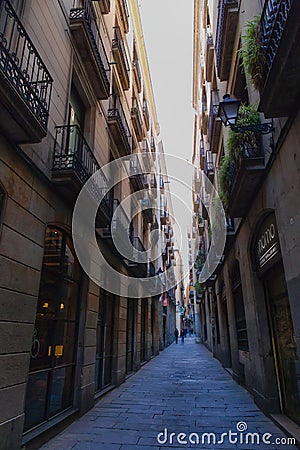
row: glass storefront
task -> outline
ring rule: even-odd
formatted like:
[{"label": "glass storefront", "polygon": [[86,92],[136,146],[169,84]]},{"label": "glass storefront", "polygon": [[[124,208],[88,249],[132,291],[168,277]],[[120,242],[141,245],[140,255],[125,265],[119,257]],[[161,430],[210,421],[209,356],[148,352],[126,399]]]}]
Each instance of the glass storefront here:
[{"label": "glass storefront", "polygon": [[30,366],[25,405],[25,421],[24,430],[26,431],[46,421],[58,413],[72,406],[73,400],[73,389],[75,365],[75,355],[78,319],[78,304],[80,273],[80,268],[75,256],[71,241],[66,232],[58,228],[48,226],[46,232],[43,265],[41,275],[40,287],[30,360]]}]

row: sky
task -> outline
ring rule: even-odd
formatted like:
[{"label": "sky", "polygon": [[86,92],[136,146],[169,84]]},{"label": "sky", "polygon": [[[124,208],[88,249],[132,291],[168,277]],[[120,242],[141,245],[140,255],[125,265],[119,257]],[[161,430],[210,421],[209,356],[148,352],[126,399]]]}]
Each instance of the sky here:
[{"label": "sky", "polygon": [[[184,2],[177,0],[138,0],[150,70],[156,105],[157,112],[165,153],[191,161],[193,150],[193,122],[194,112],[192,108],[193,20],[193,0],[184,0]],[[187,262],[187,228],[191,225],[192,201],[191,189],[184,188],[182,184],[171,179],[170,186],[171,192],[180,197],[180,200],[173,199],[174,213],[180,225],[175,228],[176,237],[186,266]],[[191,187],[192,177],[191,167],[185,162],[172,158],[167,158],[167,168],[169,175],[173,175],[186,183]],[[184,204],[188,205],[191,211],[186,211]],[[182,234],[178,233],[178,227]]]}]

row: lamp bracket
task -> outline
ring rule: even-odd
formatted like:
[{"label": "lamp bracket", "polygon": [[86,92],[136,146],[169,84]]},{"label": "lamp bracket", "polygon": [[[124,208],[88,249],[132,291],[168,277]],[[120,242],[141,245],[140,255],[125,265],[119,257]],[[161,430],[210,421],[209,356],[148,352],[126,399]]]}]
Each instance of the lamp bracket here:
[{"label": "lamp bracket", "polygon": [[274,131],[274,127],[272,122],[267,122],[263,123],[256,123],[258,124],[240,126],[236,125],[230,125],[231,130],[237,133],[242,133],[246,131],[250,131],[257,132],[263,135],[265,135],[273,132]]}]

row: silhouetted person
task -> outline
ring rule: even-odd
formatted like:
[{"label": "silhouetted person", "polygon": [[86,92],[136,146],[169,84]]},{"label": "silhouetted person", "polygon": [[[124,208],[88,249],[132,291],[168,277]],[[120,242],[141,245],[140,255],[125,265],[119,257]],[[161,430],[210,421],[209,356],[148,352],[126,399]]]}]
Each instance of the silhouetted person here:
[{"label": "silhouetted person", "polygon": [[176,345],[178,342],[178,340],[179,332],[177,328],[176,327],[174,333]]},{"label": "silhouetted person", "polygon": [[180,334],[181,339],[181,343],[184,343],[184,331],[185,330],[181,329]]}]

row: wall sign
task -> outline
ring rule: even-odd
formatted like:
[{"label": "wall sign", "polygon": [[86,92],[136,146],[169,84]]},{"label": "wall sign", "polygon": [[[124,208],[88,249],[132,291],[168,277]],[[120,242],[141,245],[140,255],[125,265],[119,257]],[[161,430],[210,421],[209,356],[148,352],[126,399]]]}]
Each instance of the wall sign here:
[{"label": "wall sign", "polygon": [[262,275],[271,267],[281,258],[281,252],[279,239],[275,215],[274,213],[270,213],[266,218],[260,227],[257,234],[255,241],[255,245],[254,250],[255,254],[256,264],[259,274]]}]

